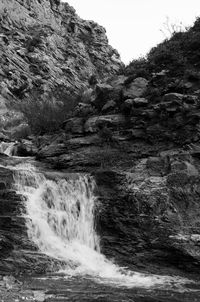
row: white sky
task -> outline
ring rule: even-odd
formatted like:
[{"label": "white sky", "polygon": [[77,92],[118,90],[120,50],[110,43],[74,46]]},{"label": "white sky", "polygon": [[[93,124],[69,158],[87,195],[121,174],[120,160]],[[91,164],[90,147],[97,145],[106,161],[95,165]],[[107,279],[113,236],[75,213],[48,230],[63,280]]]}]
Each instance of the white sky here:
[{"label": "white sky", "polygon": [[67,2],[76,9],[77,14],[83,19],[92,20],[98,23],[106,28],[108,38],[111,45],[119,51],[122,59],[125,63],[129,63],[133,59],[146,54],[150,49],[164,39],[164,34],[159,30],[163,29],[167,17],[169,17],[170,23],[180,24],[181,21],[185,26],[192,25],[196,17],[200,15],[200,0],[68,0],[63,2]]}]

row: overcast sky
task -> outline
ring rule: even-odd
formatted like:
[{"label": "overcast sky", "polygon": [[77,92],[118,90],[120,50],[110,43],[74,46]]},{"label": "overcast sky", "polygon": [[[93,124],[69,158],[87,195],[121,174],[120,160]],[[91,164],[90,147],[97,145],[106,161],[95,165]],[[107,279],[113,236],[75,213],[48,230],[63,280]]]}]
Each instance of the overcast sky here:
[{"label": "overcast sky", "polygon": [[111,45],[119,51],[122,59],[125,63],[129,63],[133,59],[146,54],[150,49],[164,39],[164,35],[161,31],[162,28],[166,34],[168,33],[163,24],[166,23],[166,18],[169,17],[169,23],[178,24],[182,22],[184,26],[192,25],[196,17],[200,15],[200,0],[68,0],[64,0],[76,9],[77,14],[84,19],[93,20],[106,28],[108,38]]}]

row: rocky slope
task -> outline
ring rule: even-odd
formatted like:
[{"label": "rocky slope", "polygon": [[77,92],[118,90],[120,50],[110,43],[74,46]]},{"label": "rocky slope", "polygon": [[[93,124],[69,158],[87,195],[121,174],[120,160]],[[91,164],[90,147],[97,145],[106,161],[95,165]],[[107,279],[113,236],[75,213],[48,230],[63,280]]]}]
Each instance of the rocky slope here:
[{"label": "rocky slope", "polygon": [[48,0],[41,1],[37,0],[31,1],[10,0],[12,1],[3,0],[0,4],[0,54],[1,58],[0,69],[0,90],[1,112],[6,115],[7,112],[6,107],[13,103],[17,103],[24,98],[28,98],[33,89],[40,91],[40,94],[46,94],[56,88],[60,90],[64,87],[65,91],[70,95],[78,92],[82,88],[87,87],[89,79],[93,76],[98,79],[117,73],[123,65],[120,59],[118,52],[110,46],[103,27],[92,21],[86,21],[79,18],[74,9],[66,3],[60,3],[60,1]]},{"label": "rocky slope", "polygon": [[[164,70],[148,70],[148,74],[139,74],[130,68],[125,74],[116,75],[121,66],[117,53],[109,46],[103,29],[94,23],[81,20],[67,4],[60,4],[54,1],[37,1],[25,2],[12,0],[8,4],[4,0],[0,5],[3,9],[1,18],[2,36],[1,46],[3,51],[2,70],[2,98],[13,99],[20,98],[29,93],[31,85],[47,90],[61,84],[74,91],[85,86],[90,76],[94,74],[99,78],[107,77],[98,83],[94,82],[89,88],[85,88],[83,95],[75,109],[72,117],[66,120],[55,134],[32,137],[32,143],[25,141],[16,145],[16,155],[36,155],[37,159],[54,169],[70,172],[88,172],[93,174],[98,186],[97,193],[99,200],[96,211],[97,223],[97,230],[101,238],[102,251],[110,258],[115,258],[116,262],[122,265],[143,270],[169,272],[180,270],[194,272],[199,271],[200,261],[199,196],[200,172],[200,116],[199,111],[200,105],[199,80],[183,75],[172,75],[171,65],[164,64]],[[5,254],[1,251],[2,263],[8,263]],[[11,250],[13,254],[19,241],[9,237],[17,243]],[[10,208],[9,217],[17,213]],[[22,269],[30,268],[26,261]],[[20,198],[14,196],[20,204]],[[4,207],[0,210],[4,216]],[[9,7],[15,8],[12,12]]]},{"label": "rocky slope", "polygon": [[[199,242],[200,238],[199,219],[199,174],[200,170],[199,119],[199,97],[194,94],[167,93],[158,100],[150,101],[147,94],[149,82],[143,78],[137,78],[128,83],[126,77],[116,77],[107,83],[97,84],[89,103],[79,105],[76,116],[66,121],[63,125],[63,130],[52,137],[44,136],[40,138],[40,147],[36,157],[40,160],[44,161],[54,168],[70,171],[86,171],[92,173],[96,179],[100,204],[97,208],[97,229],[100,234],[102,250],[110,258],[115,258],[118,263],[134,268],[145,269],[156,272],[162,267],[162,271],[171,272],[176,269],[193,272],[198,271],[200,263],[200,256]],[[89,106],[96,109],[99,115],[88,114],[87,110]]]},{"label": "rocky slope", "polygon": [[[46,162],[55,168],[71,171],[87,171],[93,173],[98,185],[98,194],[100,198],[100,205],[97,212],[97,229],[101,236],[101,242],[103,251],[108,257],[115,258],[119,264],[155,271],[162,267],[162,271],[176,269],[193,272],[199,271],[200,257],[199,240],[200,236],[199,221],[199,181],[200,163],[199,159],[200,143],[200,119],[199,110],[200,106],[199,83],[196,70],[196,78],[188,76],[188,68],[185,64],[185,71],[178,75],[169,62],[169,66],[165,63],[165,70],[153,70],[146,78],[136,76],[137,70],[131,69],[123,75],[113,76],[98,84],[87,92],[87,98],[83,98],[74,111],[74,117],[65,121],[62,126],[62,130],[52,137],[44,136],[39,139],[39,150],[37,154],[38,159]],[[195,24],[195,32],[199,28]]]}]

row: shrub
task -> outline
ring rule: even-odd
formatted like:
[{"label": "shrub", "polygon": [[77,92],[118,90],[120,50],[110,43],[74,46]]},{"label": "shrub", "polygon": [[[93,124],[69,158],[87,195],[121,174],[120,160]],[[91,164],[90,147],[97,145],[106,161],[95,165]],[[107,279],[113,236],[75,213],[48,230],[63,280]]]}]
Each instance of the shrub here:
[{"label": "shrub", "polygon": [[72,114],[72,110],[74,109],[77,104],[76,97],[69,94],[69,91],[66,90],[64,86],[60,85],[55,88],[55,90],[46,94],[41,94],[41,91],[34,89],[31,92],[31,94],[18,104],[18,109],[23,113],[25,118],[33,133],[40,134],[57,131],[64,120]]},{"label": "shrub", "polygon": [[10,110],[8,113],[1,117],[0,122],[0,127],[6,129],[13,128],[11,127],[16,127],[21,124],[23,120],[23,116],[18,114],[13,111]]},{"label": "shrub", "polygon": [[[127,66],[125,70],[125,74],[131,77],[132,78],[127,80],[128,82],[130,79],[130,82],[135,78],[139,77],[143,77],[148,79],[149,78],[151,74],[150,75],[149,65],[147,59],[143,57],[140,58],[136,60],[134,60]],[[127,82],[126,84],[128,84]]]},{"label": "shrub", "polygon": [[31,135],[31,131],[30,127],[26,124],[22,124],[17,127],[15,129],[11,134],[12,139],[18,140],[20,139],[24,139],[29,138],[27,137]]},{"label": "shrub", "polygon": [[147,57],[148,61],[151,63],[151,67],[152,71],[157,72],[159,72],[164,69],[169,70],[169,74],[172,75],[177,75],[183,72],[184,69],[187,62],[187,58],[184,56],[181,44],[181,40],[171,39],[172,40],[167,40],[152,49],[149,53]]},{"label": "shrub", "polygon": [[139,76],[149,79],[152,73],[160,72],[163,70],[168,70],[168,76],[184,76],[185,70],[188,69],[200,69],[200,18],[199,17],[191,28],[182,27],[181,22],[179,25],[173,24],[169,24],[167,19],[167,21],[165,30],[167,30],[169,34],[170,38],[165,39],[162,43],[158,44],[156,47],[152,48],[145,58],[139,58],[138,60],[134,60],[126,67],[125,74],[133,78]]}]

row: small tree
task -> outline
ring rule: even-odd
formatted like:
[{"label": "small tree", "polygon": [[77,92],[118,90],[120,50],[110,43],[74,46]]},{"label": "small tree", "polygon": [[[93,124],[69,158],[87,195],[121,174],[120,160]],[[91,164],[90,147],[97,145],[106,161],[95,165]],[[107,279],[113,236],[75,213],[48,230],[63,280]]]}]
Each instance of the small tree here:
[{"label": "small tree", "polygon": [[181,22],[177,23],[172,23],[167,15],[165,22],[163,24],[163,28],[159,30],[163,33],[163,34],[165,38],[165,39],[169,39],[170,38],[175,34],[180,32],[184,32],[189,29]]},{"label": "small tree", "polygon": [[40,90],[32,89],[30,95],[25,98],[18,104],[18,108],[23,114],[33,133],[40,134],[51,132],[58,130],[63,121],[72,114],[72,111],[77,104],[76,97],[71,95],[65,88],[64,86],[60,85],[55,88],[54,91],[46,93],[47,94],[42,94]]}]

